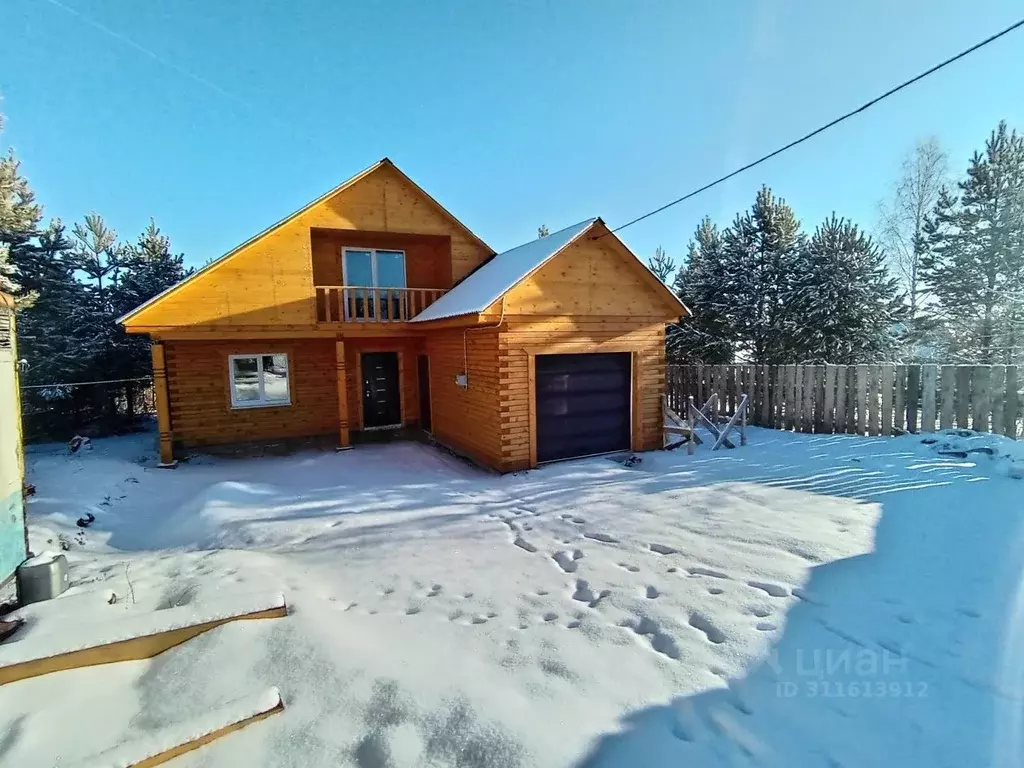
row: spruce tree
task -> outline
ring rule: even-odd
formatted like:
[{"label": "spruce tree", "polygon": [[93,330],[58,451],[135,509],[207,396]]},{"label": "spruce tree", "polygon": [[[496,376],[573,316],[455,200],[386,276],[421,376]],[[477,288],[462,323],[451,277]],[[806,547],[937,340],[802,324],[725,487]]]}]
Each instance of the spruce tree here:
[{"label": "spruce tree", "polygon": [[877,361],[889,355],[898,341],[894,329],[905,314],[904,295],[899,291],[897,279],[888,272],[885,254],[856,225],[834,214],[814,231],[804,247],[800,268],[793,276],[787,305],[793,317],[791,337],[796,359],[805,362],[846,364]]},{"label": "spruce tree", "polygon": [[648,261],[648,265],[651,271],[664,283],[668,283],[670,278],[676,270],[676,265],[674,260],[668,256],[664,249],[660,246],[656,248],[654,256]]},{"label": "spruce tree", "polygon": [[750,211],[739,215],[723,234],[722,257],[717,271],[720,282],[715,291],[716,309],[725,319],[738,355],[743,361],[761,364],[791,363],[797,350],[792,337],[795,319],[788,302],[804,248],[805,236],[801,233],[800,224],[790,206],[782,198],[776,198],[768,187],[761,187]]},{"label": "spruce tree", "polygon": [[[24,295],[19,264],[32,248],[32,241],[38,234],[38,229],[42,216],[42,208],[35,200],[35,196],[26,179],[20,172],[20,164],[11,149],[5,156],[0,156],[0,290],[19,296]],[[3,127],[2,116],[0,116],[0,134]]]},{"label": "spruce tree", "polygon": [[972,155],[966,177],[958,183],[959,196],[944,190],[926,229],[930,250],[922,265],[923,276],[937,300],[932,312],[935,322],[945,326],[952,346],[948,351],[956,361],[987,364],[1024,362],[1024,139],[1002,121],[986,142],[984,152]]},{"label": "spruce tree", "polygon": [[716,292],[722,278],[723,238],[716,225],[706,216],[701,222],[687,248],[687,261],[679,270],[673,284],[675,292],[692,313],[692,317],[684,318],[681,323],[669,326],[667,337],[668,353],[673,360],[685,363],[730,363],[733,356],[732,339],[725,316],[721,309]]}]

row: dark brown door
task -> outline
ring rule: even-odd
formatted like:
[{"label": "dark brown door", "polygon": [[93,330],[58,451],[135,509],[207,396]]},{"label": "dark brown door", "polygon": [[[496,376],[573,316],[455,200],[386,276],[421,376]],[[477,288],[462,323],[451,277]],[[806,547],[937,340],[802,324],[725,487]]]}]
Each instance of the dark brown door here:
[{"label": "dark brown door", "polygon": [[368,428],[399,425],[401,421],[401,410],[398,369],[398,352],[393,352],[362,353],[361,362],[363,385],[363,427]]},{"label": "dark brown door", "polygon": [[601,353],[593,354],[539,355],[535,358],[537,461],[542,462],[631,449],[631,353]]},{"label": "dark brown door", "polygon": [[419,355],[418,362],[419,399],[420,409],[420,425],[427,432],[431,432],[430,388],[429,373],[429,358],[425,355]]}]

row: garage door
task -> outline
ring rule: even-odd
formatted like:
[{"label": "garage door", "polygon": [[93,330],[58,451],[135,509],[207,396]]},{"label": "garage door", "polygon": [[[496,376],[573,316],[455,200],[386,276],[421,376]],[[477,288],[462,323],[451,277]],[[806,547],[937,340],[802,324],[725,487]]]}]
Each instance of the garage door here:
[{"label": "garage door", "polygon": [[563,459],[629,449],[631,445],[630,435],[631,395],[631,355],[627,353],[538,355],[535,360],[537,457],[539,462]]}]

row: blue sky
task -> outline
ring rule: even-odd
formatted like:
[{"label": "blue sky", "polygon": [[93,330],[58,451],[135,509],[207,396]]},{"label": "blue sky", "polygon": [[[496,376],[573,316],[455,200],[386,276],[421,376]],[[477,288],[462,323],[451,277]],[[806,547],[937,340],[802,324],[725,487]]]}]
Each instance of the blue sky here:
[{"label": "blue sky", "polygon": [[[1020,0],[859,0],[855,3],[742,1],[712,4],[675,0],[612,0],[357,2],[254,0],[0,0],[0,91],[7,124],[2,147],[14,146],[47,214],[71,221],[94,209],[123,235],[134,238],[152,215],[193,265],[214,258],[386,154],[494,248],[503,250],[532,238],[541,223],[553,230],[597,214],[614,227],[798,136],[1010,23],[1021,15]],[[919,136],[938,135],[959,171],[1001,117],[1024,129],[1024,31],[1018,31],[856,118],[738,178],[621,233],[644,259],[660,244],[678,258],[703,214],[727,224],[765,182],[790,202],[809,229],[833,210],[870,226],[878,203],[894,182],[901,158]]]}]

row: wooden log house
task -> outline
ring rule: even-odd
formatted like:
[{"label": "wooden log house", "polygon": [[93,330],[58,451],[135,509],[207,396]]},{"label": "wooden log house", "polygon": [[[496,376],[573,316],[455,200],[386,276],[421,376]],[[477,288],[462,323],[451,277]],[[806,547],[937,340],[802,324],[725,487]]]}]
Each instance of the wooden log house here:
[{"label": "wooden log house", "polygon": [[368,431],[418,427],[460,454],[499,471],[520,470],[548,461],[615,451],[656,449],[662,445],[662,398],[665,388],[665,326],[689,312],[600,219],[590,219],[499,255],[386,158],[119,319],[127,331],[151,337],[162,463],[171,465],[179,452],[196,447],[332,435],[343,449]]}]

